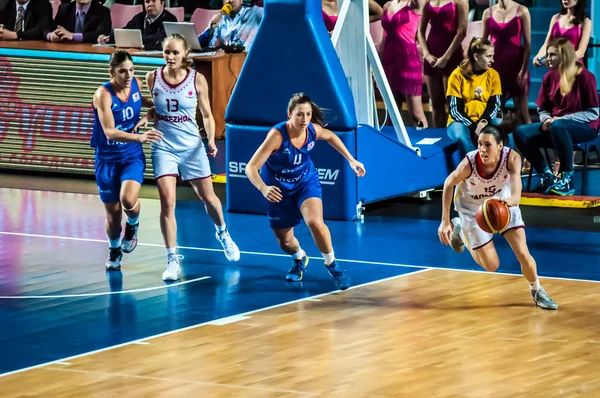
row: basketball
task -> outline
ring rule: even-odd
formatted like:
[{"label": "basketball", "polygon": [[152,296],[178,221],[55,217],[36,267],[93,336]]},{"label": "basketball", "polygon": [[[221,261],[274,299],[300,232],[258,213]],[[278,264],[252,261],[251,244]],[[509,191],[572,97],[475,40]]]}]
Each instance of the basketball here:
[{"label": "basketball", "polygon": [[510,222],[511,215],[510,210],[502,201],[495,199],[487,199],[478,207],[476,214],[476,221],[480,228],[485,231],[492,234],[500,232],[507,228]]}]

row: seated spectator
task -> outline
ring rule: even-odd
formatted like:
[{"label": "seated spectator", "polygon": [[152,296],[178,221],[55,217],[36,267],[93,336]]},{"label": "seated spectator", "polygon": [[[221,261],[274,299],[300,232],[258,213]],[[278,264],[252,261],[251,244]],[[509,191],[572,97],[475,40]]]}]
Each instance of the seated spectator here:
[{"label": "seated spectator", "polygon": [[207,29],[199,36],[199,42],[202,47],[221,47],[235,43],[242,43],[248,52],[263,16],[263,8],[259,7],[246,7],[242,6],[242,0],[223,0],[223,5],[230,4],[232,8],[228,16],[221,13],[216,14],[209,22]]},{"label": "seated spectator", "polygon": [[[143,43],[146,50],[157,50],[162,48],[162,42],[166,37],[166,33],[162,22],[177,22],[176,16],[164,9],[164,0],[144,0],[145,10],[134,16],[126,25],[124,29],[136,29],[141,30]],[[114,33],[109,36],[100,35],[97,40],[99,44],[110,43],[114,43]]]},{"label": "seated spectator", "polygon": [[499,75],[491,66],[494,61],[494,48],[489,40],[475,37],[469,43],[466,57],[457,69],[453,71],[448,80],[447,98],[449,105],[449,115],[447,127],[448,136],[457,144],[462,155],[476,149],[479,131],[488,124],[499,125],[501,113],[501,83]]},{"label": "seated spectator", "polygon": [[52,22],[52,8],[48,0],[9,0],[0,11],[0,24],[4,25],[4,29],[0,31],[0,40],[42,40],[44,31]]},{"label": "seated spectator", "polygon": [[73,42],[96,43],[98,36],[102,34],[107,35],[111,32],[111,25],[110,10],[102,5],[96,0],[75,0],[74,2],[62,3],[59,8],[53,22],[45,33],[46,39],[53,42]]},{"label": "seated spectator", "polygon": [[[520,126],[515,133],[515,141],[519,150],[530,162],[537,172],[542,175],[542,181],[538,191],[548,194],[567,195],[574,195],[573,174],[573,143],[591,142],[597,135],[600,124],[599,115],[599,102],[596,90],[596,80],[594,75],[578,62],[578,57],[572,44],[567,38],[557,38],[549,44],[546,55],[550,71],[544,76],[536,103],[541,122]],[[561,178],[556,178],[545,161],[540,151],[540,147],[553,147],[560,161]]]}]

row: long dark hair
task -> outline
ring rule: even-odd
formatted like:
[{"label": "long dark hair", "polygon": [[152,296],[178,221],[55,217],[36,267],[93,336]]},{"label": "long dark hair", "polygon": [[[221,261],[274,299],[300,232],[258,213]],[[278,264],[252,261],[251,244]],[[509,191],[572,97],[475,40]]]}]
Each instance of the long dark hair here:
[{"label": "long dark hair", "polygon": [[311,104],[312,112],[311,123],[318,124],[323,127],[326,126],[326,122],[323,110],[312,101],[309,96],[303,93],[295,93],[291,98],[288,104],[288,113],[291,114],[295,108],[299,105],[304,104]]},{"label": "long dark hair", "polygon": [[[586,4],[586,0],[578,0],[576,5],[574,7],[574,18],[572,22],[574,26],[578,26],[582,24],[586,17],[585,12]],[[561,0],[561,6],[560,15],[567,15],[567,8],[563,5]]]},{"label": "long dark hair", "polygon": [[112,54],[109,61],[110,68],[113,69],[115,68],[122,63],[126,61],[132,61],[133,63],[131,55],[126,51],[122,50],[117,50],[112,53]]},{"label": "long dark hair", "polygon": [[461,62],[460,67],[462,70],[464,75],[469,79],[471,78],[474,72],[474,66],[476,62],[475,55],[483,54],[487,49],[493,47],[492,43],[486,38],[473,37],[469,43],[465,59]]}]

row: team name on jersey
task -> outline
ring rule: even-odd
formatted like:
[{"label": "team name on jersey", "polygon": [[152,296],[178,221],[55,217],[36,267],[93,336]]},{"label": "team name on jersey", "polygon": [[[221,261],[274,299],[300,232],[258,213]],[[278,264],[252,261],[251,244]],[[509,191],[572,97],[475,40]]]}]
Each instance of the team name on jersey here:
[{"label": "team name on jersey", "polygon": [[301,180],[304,176],[307,173],[308,169],[301,174],[295,177],[291,178],[285,178],[278,174],[275,174],[274,177],[277,181],[281,182],[290,183],[295,183]]},{"label": "team name on jersey", "polygon": [[157,114],[157,119],[162,121],[166,121],[174,123],[183,123],[193,121],[189,116],[185,115],[172,116],[164,115]]},{"label": "team name on jersey", "polygon": [[486,192],[481,194],[470,195],[473,200],[479,200],[488,198],[492,197],[496,195],[500,192],[502,187],[491,186],[489,187],[484,187],[484,188]]}]

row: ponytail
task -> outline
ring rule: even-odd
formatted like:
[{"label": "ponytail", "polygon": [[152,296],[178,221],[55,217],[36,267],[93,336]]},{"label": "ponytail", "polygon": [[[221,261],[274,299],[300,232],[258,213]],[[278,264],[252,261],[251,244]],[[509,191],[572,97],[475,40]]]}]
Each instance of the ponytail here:
[{"label": "ponytail", "polygon": [[465,59],[461,62],[460,67],[462,70],[464,75],[470,80],[474,72],[474,66],[476,62],[475,55],[483,54],[488,48],[492,47],[492,43],[486,38],[473,37],[469,43],[467,48],[466,55]]}]

